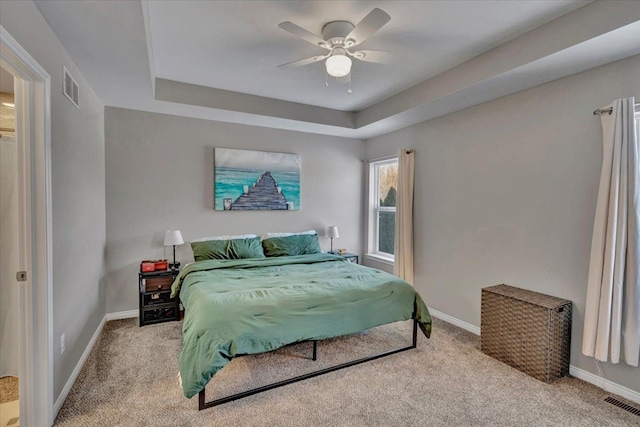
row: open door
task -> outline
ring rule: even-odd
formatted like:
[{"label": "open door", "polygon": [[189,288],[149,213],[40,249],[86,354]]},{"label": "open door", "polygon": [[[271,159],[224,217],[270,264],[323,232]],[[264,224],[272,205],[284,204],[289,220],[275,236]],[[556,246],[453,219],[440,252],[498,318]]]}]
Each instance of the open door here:
[{"label": "open door", "polygon": [[14,78],[8,71],[0,67],[0,427],[20,425],[19,418],[20,328],[20,311],[19,286],[15,273],[19,270],[18,249],[20,244],[19,225],[19,195],[18,168],[18,151],[15,127]]},{"label": "open door", "polygon": [[19,302],[18,341],[20,365],[19,370],[19,424],[25,426],[47,426],[53,424],[52,319],[51,221],[50,122],[50,76],[15,40],[4,28],[0,25],[0,66],[14,76],[16,148],[17,169],[18,237],[14,250],[17,258],[18,269],[12,272],[16,280]]}]

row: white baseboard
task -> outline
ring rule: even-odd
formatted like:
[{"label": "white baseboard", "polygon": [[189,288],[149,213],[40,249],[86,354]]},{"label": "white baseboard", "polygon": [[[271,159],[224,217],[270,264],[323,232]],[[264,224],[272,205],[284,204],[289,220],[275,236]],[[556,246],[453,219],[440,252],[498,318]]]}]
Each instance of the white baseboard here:
[{"label": "white baseboard", "polygon": [[106,315],[97,328],[70,376],[56,401],[55,400],[53,419],[57,417],[58,413],[67,397],[80,372],[83,367],[103,329],[105,323]]},{"label": "white baseboard", "polygon": [[625,387],[587,371],[576,367],[570,364],[570,375],[601,388],[606,391],[617,395],[636,403],[640,403],[640,393]]},{"label": "white baseboard", "polygon": [[476,326],[461,320],[454,317],[441,312],[430,307],[428,307],[428,311],[432,316],[445,321],[449,323],[459,327],[472,333],[476,335],[480,335],[480,328]]},{"label": "white baseboard", "polygon": [[[640,393],[625,387],[575,366],[570,365],[570,375],[601,388],[606,391],[620,396],[633,402],[640,403]],[[430,314],[434,317],[445,321],[461,328],[477,335],[480,335],[480,328],[476,326],[441,312],[432,308],[428,308]]]},{"label": "white baseboard", "polygon": [[125,319],[138,317],[139,313],[139,310],[135,309],[137,310],[131,310],[112,313],[107,313],[105,316],[105,320],[107,321]]}]

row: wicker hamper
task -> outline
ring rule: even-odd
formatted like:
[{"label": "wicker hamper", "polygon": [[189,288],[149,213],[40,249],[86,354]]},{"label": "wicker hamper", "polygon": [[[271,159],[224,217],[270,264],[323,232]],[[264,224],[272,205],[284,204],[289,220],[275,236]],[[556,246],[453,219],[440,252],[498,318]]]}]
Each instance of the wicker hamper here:
[{"label": "wicker hamper", "polygon": [[569,374],[571,321],[571,301],[566,300],[506,285],[498,285],[482,289],[481,308],[481,348],[483,352],[535,378],[548,383]]}]

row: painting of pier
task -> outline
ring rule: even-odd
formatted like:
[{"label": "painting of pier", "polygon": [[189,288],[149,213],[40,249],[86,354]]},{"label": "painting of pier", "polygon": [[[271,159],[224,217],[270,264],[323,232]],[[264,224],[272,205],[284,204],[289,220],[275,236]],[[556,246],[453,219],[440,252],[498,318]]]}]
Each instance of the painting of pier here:
[{"label": "painting of pier", "polygon": [[300,210],[300,156],[293,154],[231,149],[216,148],[214,170],[214,205],[216,210]]}]

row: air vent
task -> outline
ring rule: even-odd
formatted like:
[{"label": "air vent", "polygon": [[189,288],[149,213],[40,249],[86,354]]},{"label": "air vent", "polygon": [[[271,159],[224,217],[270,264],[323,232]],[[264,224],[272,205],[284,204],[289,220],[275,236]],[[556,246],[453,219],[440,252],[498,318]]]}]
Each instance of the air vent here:
[{"label": "air vent", "polygon": [[625,403],[615,398],[611,397],[606,397],[605,401],[614,405],[637,416],[640,416],[640,409],[638,408]]},{"label": "air vent", "polygon": [[64,77],[63,86],[63,92],[66,97],[79,109],[79,88],[77,83],[75,79],[71,75],[67,69],[63,65],[63,73]]}]

